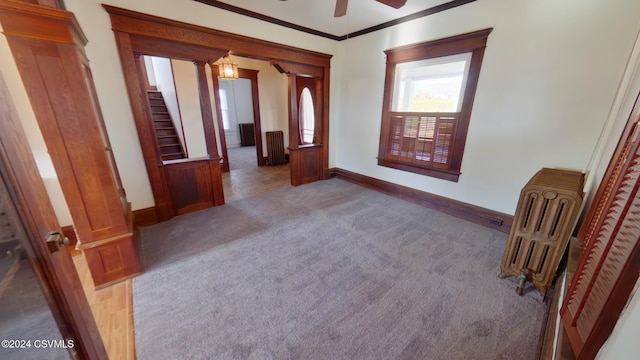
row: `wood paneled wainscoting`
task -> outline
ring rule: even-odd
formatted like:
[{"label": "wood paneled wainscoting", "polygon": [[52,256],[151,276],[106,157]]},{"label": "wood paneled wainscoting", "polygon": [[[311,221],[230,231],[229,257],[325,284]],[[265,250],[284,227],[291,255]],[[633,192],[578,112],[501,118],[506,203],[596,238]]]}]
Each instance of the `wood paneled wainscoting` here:
[{"label": "wood paneled wainscoting", "polygon": [[[203,159],[189,159],[168,161],[164,162],[163,170],[171,198],[171,202],[176,213],[182,214],[224,204],[224,197],[221,176],[220,158],[214,159],[207,158]],[[216,184],[213,182],[220,182]]]},{"label": "wood paneled wainscoting", "polygon": [[309,145],[301,145],[295,148],[289,148],[289,155],[291,170],[291,184],[296,186],[317,181],[322,179],[322,165],[320,161],[321,157],[319,155],[323,146],[311,144]]}]

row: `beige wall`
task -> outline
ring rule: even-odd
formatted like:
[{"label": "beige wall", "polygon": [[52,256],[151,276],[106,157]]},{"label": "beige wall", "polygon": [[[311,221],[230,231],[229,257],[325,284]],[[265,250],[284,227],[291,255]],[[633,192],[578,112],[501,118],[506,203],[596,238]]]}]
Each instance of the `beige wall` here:
[{"label": "beige wall", "polygon": [[[560,2],[553,0],[525,1],[483,0],[340,43],[340,72],[336,93],[332,94],[332,147],[336,151],[335,165],[341,168],[513,215],[520,190],[535,172],[543,167],[552,167],[585,170],[606,120],[640,25],[640,1],[617,1],[616,6],[604,1],[569,0]],[[384,80],[384,50],[403,45],[446,37],[489,27],[495,28],[489,37],[478,85],[459,182],[456,183],[377,166],[377,158]]]}]

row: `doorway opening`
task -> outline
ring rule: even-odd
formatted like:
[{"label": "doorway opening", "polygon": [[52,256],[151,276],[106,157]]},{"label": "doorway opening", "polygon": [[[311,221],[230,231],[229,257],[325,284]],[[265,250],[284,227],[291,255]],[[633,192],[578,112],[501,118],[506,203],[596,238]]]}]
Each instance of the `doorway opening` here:
[{"label": "doorway opening", "polygon": [[[204,68],[206,72],[206,85],[210,99],[210,110],[217,140],[217,150],[221,158],[222,181],[226,202],[267,191],[289,186],[290,180],[288,164],[277,166],[267,166],[267,153],[269,146],[265,143],[268,132],[277,131],[285,134],[289,133],[287,117],[287,78],[265,61],[261,60],[234,57],[234,61],[240,65],[239,78],[235,80],[224,80],[218,76],[217,66],[209,62]],[[198,82],[198,68],[190,61],[165,57],[144,55],[144,68],[138,70],[141,78],[145,79],[145,95],[151,115],[152,125],[165,169],[180,163],[197,160],[209,156],[201,101],[203,84]],[[261,103],[266,111],[261,111]],[[286,138],[281,145],[283,149]]]}]

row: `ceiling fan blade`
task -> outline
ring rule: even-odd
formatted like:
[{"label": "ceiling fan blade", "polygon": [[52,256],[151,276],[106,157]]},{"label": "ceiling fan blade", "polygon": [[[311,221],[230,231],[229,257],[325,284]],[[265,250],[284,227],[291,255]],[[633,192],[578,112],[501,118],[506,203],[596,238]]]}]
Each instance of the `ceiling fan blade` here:
[{"label": "ceiling fan blade", "polygon": [[334,17],[341,17],[345,15],[346,15],[347,10],[348,0],[336,0],[336,5],[334,15]]},{"label": "ceiling fan blade", "polygon": [[397,9],[398,9],[402,7],[406,4],[407,0],[375,0],[381,3]]}]

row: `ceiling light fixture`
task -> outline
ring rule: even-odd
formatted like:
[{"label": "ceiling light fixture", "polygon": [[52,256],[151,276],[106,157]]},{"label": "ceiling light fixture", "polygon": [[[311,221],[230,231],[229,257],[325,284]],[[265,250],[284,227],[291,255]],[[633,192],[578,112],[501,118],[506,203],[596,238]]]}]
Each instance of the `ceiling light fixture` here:
[{"label": "ceiling light fixture", "polygon": [[219,67],[219,77],[223,79],[230,80],[238,79],[238,69],[237,64],[233,63],[230,58],[230,55],[227,55],[221,59],[218,65]]}]

